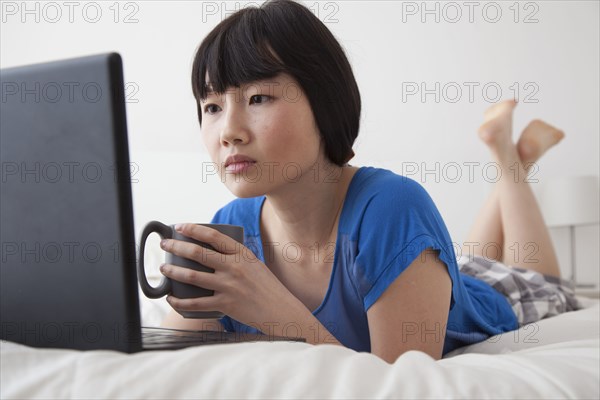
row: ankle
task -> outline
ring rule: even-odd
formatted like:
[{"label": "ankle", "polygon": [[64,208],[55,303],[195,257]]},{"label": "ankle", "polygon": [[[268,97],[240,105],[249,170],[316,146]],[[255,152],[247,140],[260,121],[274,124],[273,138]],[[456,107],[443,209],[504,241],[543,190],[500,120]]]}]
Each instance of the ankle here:
[{"label": "ankle", "polygon": [[490,147],[492,155],[496,162],[501,168],[508,167],[517,163],[522,164],[522,158],[520,157],[516,147],[513,143],[506,143],[500,146]]}]

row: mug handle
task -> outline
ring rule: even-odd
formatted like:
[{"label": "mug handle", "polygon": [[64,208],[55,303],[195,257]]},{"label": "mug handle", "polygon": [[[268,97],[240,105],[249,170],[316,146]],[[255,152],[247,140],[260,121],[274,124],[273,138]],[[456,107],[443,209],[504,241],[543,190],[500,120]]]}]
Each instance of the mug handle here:
[{"label": "mug handle", "polygon": [[172,238],[172,228],[158,221],[150,221],[145,227],[142,233],[137,267],[140,286],[144,294],[149,298],[155,299],[165,296],[171,292],[171,280],[164,276],[158,287],[154,288],[149,284],[145,273],[144,260],[144,254],[147,237],[152,233],[158,233],[162,239],[168,239]]}]

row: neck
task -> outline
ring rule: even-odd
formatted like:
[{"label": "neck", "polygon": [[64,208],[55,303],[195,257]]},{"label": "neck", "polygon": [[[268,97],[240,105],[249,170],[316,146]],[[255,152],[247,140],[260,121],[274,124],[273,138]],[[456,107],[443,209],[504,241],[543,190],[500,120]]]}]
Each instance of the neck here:
[{"label": "neck", "polygon": [[293,243],[303,249],[314,248],[315,244],[323,247],[336,240],[338,222],[349,183],[356,169],[352,167],[344,167],[332,166],[325,169],[315,169],[304,175],[296,182],[290,183],[276,192],[267,194],[263,210],[262,224],[265,233],[264,237],[283,246],[287,243]]}]

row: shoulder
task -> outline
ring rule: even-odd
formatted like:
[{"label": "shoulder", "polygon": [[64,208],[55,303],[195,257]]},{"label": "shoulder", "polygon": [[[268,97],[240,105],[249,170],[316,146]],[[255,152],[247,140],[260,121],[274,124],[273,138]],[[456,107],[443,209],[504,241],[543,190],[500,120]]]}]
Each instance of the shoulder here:
[{"label": "shoulder", "polygon": [[[442,217],[432,199],[419,182],[386,170],[370,168],[364,170],[358,177],[357,185],[351,190],[349,207],[345,212],[344,231],[355,248],[355,257],[352,268],[359,290],[365,297],[367,307],[374,301],[388,283],[401,273],[413,260],[427,248],[441,251],[443,259],[449,262],[453,259],[452,241]],[[387,281],[382,281],[378,290],[369,292],[379,279],[387,276]]]},{"label": "shoulder", "polygon": [[[349,206],[353,211],[352,215],[359,215],[363,218],[390,219],[404,218],[421,214],[438,213],[434,202],[423,186],[417,181],[385,169],[366,167],[361,169],[360,174],[348,198]],[[362,213],[356,212],[362,209]]]},{"label": "shoulder", "polygon": [[358,292],[363,298],[365,310],[369,308],[398,276],[422,254],[428,249],[439,252],[440,259],[447,265],[452,279],[456,277],[458,270],[455,259],[453,245],[445,223],[434,202],[423,186],[417,181],[386,170],[369,168],[360,176],[353,198],[353,207],[348,210],[346,231],[353,246],[355,256],[350,271],[354,278]]},{"label": "shoulder", "polygon": [[397,174],[389,170],[385,169],[369,167],[364,167],[361,171],[357,184],[357,193],[359,197],[380,198],[388,198],[392,197],[401,200],[410,200],[415,198],[429,198],[429,195],[420,183],[408,177]]},{"label": "shoulder", "polygon": [[432,199],[421,184],[411,179],[383,169],[366,168],[362,170],[347,198],[348,206],[344,211],[343,231],[358,245],[358,250],[368,254],[375,252],[383,252],[389,256],[395,255],[417,239],[421,242],[444,244],[451,242],[443,219]]}]

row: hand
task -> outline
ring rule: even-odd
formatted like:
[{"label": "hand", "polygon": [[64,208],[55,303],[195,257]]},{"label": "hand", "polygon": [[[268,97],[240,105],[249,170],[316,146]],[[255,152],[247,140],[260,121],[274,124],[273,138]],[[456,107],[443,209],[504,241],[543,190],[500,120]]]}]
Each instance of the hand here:
[{"label": "hand", "polygon": [[214,296],[184,299],[168,296],[167,301],[174,309],[182,311],[220,311],[242,323],[259,328],[265,323],[273,323],[300,311],[299,306],[303,307],[310,313],[303,305],[249,249],[228,236],[212,228],[195,224],[181,224],[176,226],[176,230],[181,234],[212,246],[215,249],[208,249],[192,243],[171,239],[161,240],[161,248],[171,253],[197,262],[214,269],[214,273],[198,271],[169,264],[161,265],[161,273],[172,279],[214,291]]}]

